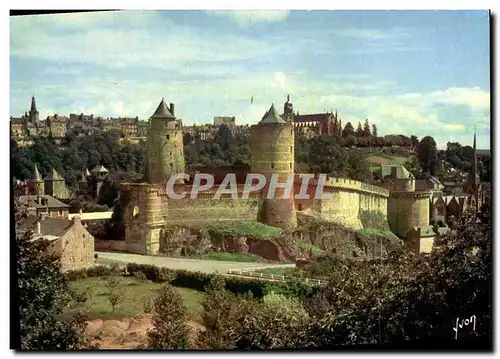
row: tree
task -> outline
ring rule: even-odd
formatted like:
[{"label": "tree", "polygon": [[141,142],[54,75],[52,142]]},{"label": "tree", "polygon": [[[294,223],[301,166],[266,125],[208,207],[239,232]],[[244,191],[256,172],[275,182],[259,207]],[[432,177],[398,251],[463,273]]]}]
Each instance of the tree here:
[{"label": "tree", "polygon": [[365,119],[365,122],[363,128],[363,136],[366,137],[371,137],[372,133],[371,135],[370,127],[368,119]]},{"label": "tree", "polygon": [[225,281],[220,277],[217,276],[212,278],[206,289],[205,294],[202,300],[202,306],[203,310],[202,315],[203,323],[206,329],[198,338],[200,348],[223,349],[232,349],[236,348],[238,339],[243,331],[244,320],[250,314],[255,303],[250,294],[242,296],[237,296],[225,289]]},{"label": "tree", "polygon": [[347,167],[347,155],[346,150],[338,146],[331,137],[324,135],[315,137],[310,140],[310,146],[307,164],[308,162],[310,169],[313,173],[323,173],[341,177],[345,174]]},{"label": "tree", "polygon": [[153,328],[148,334],[148,343],[151,348],[158,349],[183,349],[188,348],[189,343],[188,339],[189,329],[186,323],[187,321],[186,309],[184,305],[182,296],[171,286],[166,284],[159,290],[154,302]]},{"label": "tree", "polygon": [[343,138],[347,138],[349,136],[355,136],[356,133],[353,127],[353,125],[349,122],[347,122],[342,132],[342,136]]},{"label": "tree", "polygon": [[453,329],[457,319],[470,318],[472,314],[481,319],[482,326],[476,325],[475,331],[463,330],[459,336],[491,338],[491,273],[492,269],[491,252],[491,222],[489,208],[485,207],[481,214],[467,213],[460,222],[453,223],[447,235],[438,235],[429,260],[416,255],[399,246],[391,252],[387,260],[369,264],[351,263],[332,273],[331,284],[310,300],[313,317],[308,330],[307,346],[322,346],[348,344],[370,344],[402,342],[411,339],[454,340],[455,336]]},{"label": "tree", "polygon": [[437,149],[435,140],[430,136],[425,136],[420,142],[417,150],[419,159],[420,161],[420,165],[424,173],[428,173],[434,176],[437,169]]},{"label": "tree", "polygon": [[[77,315],[68,321],[59,321],[57,317],[71,300],[67,278],[62,274],[59,264],[59,259],[49,248],[49,242],[42,240],[32,240],[33,232],[23,234],[16,235],[15,243],[18,291],[16,300],[10,303],[17,305],[20,327],[20,341],[15,345],[18,349],[27,350],[41,350],[80,349],[88,347],[89,343],[84,339],[84,332],[86,325],[84,316]],[[16,226],[20,226],[25,216],[15,204]]]},{"label": "tree", "polygon": [[372,124],[372,136],[376,138],[378,136],[378,132],[377,127],[375,124]]},{"label": "tree", "polygon": [[358,122],[358,126],[356,130],[356,136],[359,137],[363,137],[364,134],[362,124],[361,126],[361,122]]}]

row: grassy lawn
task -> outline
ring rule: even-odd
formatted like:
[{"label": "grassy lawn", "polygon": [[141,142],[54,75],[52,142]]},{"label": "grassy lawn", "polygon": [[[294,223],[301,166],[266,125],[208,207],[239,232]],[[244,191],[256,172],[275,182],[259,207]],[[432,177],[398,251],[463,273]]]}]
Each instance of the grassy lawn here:
[{"label": "grassy lawn", "polygon": [[[108,289],[106,277],[95,277],[93,278],[87,278],[70,282],[70,287],[78,293],[88,291],[89,295],[86,302],[76,304],[66,310],[63,316],[69,316],[77,312],[81,312],[93,319],[99,319],[108,320],[113,319],[117,320],[127,317],[133,316],[144,311],[144,305],[154,298],[156,294],[154,291],[160,288],[163,284],[139,280],[132,277],[115,277],[118,281],[117,289],[123,290],[124,294],[124,300],[115,308],[115,312],[112,312],[112,307],[107,298]],[[194,313],[200,311],[200,303],[203,293],[191,289],[175,288],[183,297],[184,303],[189,313]]]},{"label": "grassy lawn", "polygon": [[256,238],[267,238],[277,236],[281,234],[282,230],[278,228],[270,226],[254,221],[222,221],[203,225],[208,230],[217,233],[225,235],[238,236],[244,236]]}]

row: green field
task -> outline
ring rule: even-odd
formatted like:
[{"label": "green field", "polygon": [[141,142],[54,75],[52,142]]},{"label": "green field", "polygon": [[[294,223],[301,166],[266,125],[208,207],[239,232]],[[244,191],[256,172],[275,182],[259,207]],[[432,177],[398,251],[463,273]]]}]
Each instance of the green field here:
[{"label": "green field", "polygon": [[[70,288],[78,293],[88,292],[88,300],[84,303],[75,303],[68,308],[63,315],[65,317],[79,312],[93,319],[99,319],[108,320],[112,319],[117,320],[127,317],[133,316],[139,313],[144,313],[144,308],[146,304],[156,296],[155,291],[163,285],[144,280],[139,280],[132,277],[114,277],[118,282],[116,289],[124,291],[124,298],[122,302],[116,306],[115,312],[112,312],[112,307],[108,300],[108,294],[107,277],[94,277],[77,280],[70,282]],[[200,303],[203,293],[190,289],[176,287],[175,289],[183,296],[184,302],[188,312],[193,314],[199,312],[200,308]]]}]

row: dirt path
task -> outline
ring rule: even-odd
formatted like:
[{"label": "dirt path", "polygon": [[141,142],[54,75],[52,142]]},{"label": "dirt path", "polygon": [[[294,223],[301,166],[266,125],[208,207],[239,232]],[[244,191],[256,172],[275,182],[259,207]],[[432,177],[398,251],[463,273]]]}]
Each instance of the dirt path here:
[{"label": "dirt path", "polygon": [[291,267],[295,267],[295,264],[280,264],[258,263],[236,262],[221,261],[180,258],[175,258],[156,256],[149,256],[133,254],[112,252],[97,252],[99,257],[98,263],[109,264],[113,262],[124,263],[130,263],[147,264],[174,269],[179,269],[195,271],[199,271],[207,273],[213,273],[217,272],[225,275],[229,270],[252,269],[272,268]]}]

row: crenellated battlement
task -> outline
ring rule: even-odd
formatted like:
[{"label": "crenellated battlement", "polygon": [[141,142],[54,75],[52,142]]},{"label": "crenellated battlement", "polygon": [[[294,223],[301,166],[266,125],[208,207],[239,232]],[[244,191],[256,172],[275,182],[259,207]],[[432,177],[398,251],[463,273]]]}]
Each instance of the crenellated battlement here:
[{"label": "crenellated battlement", "polygon": [[[325,190],[328,191],[328,189],[342,189],[364,193],[372,194],[372,195],[384,197],[389,197],[389,192],[387,189],[362,182],[354,180],[342,178],[334,177],[327,177],[327,181],[325,184]],[[311,181],[313,185],[316,185],[318,180],[317,177]]]}]

